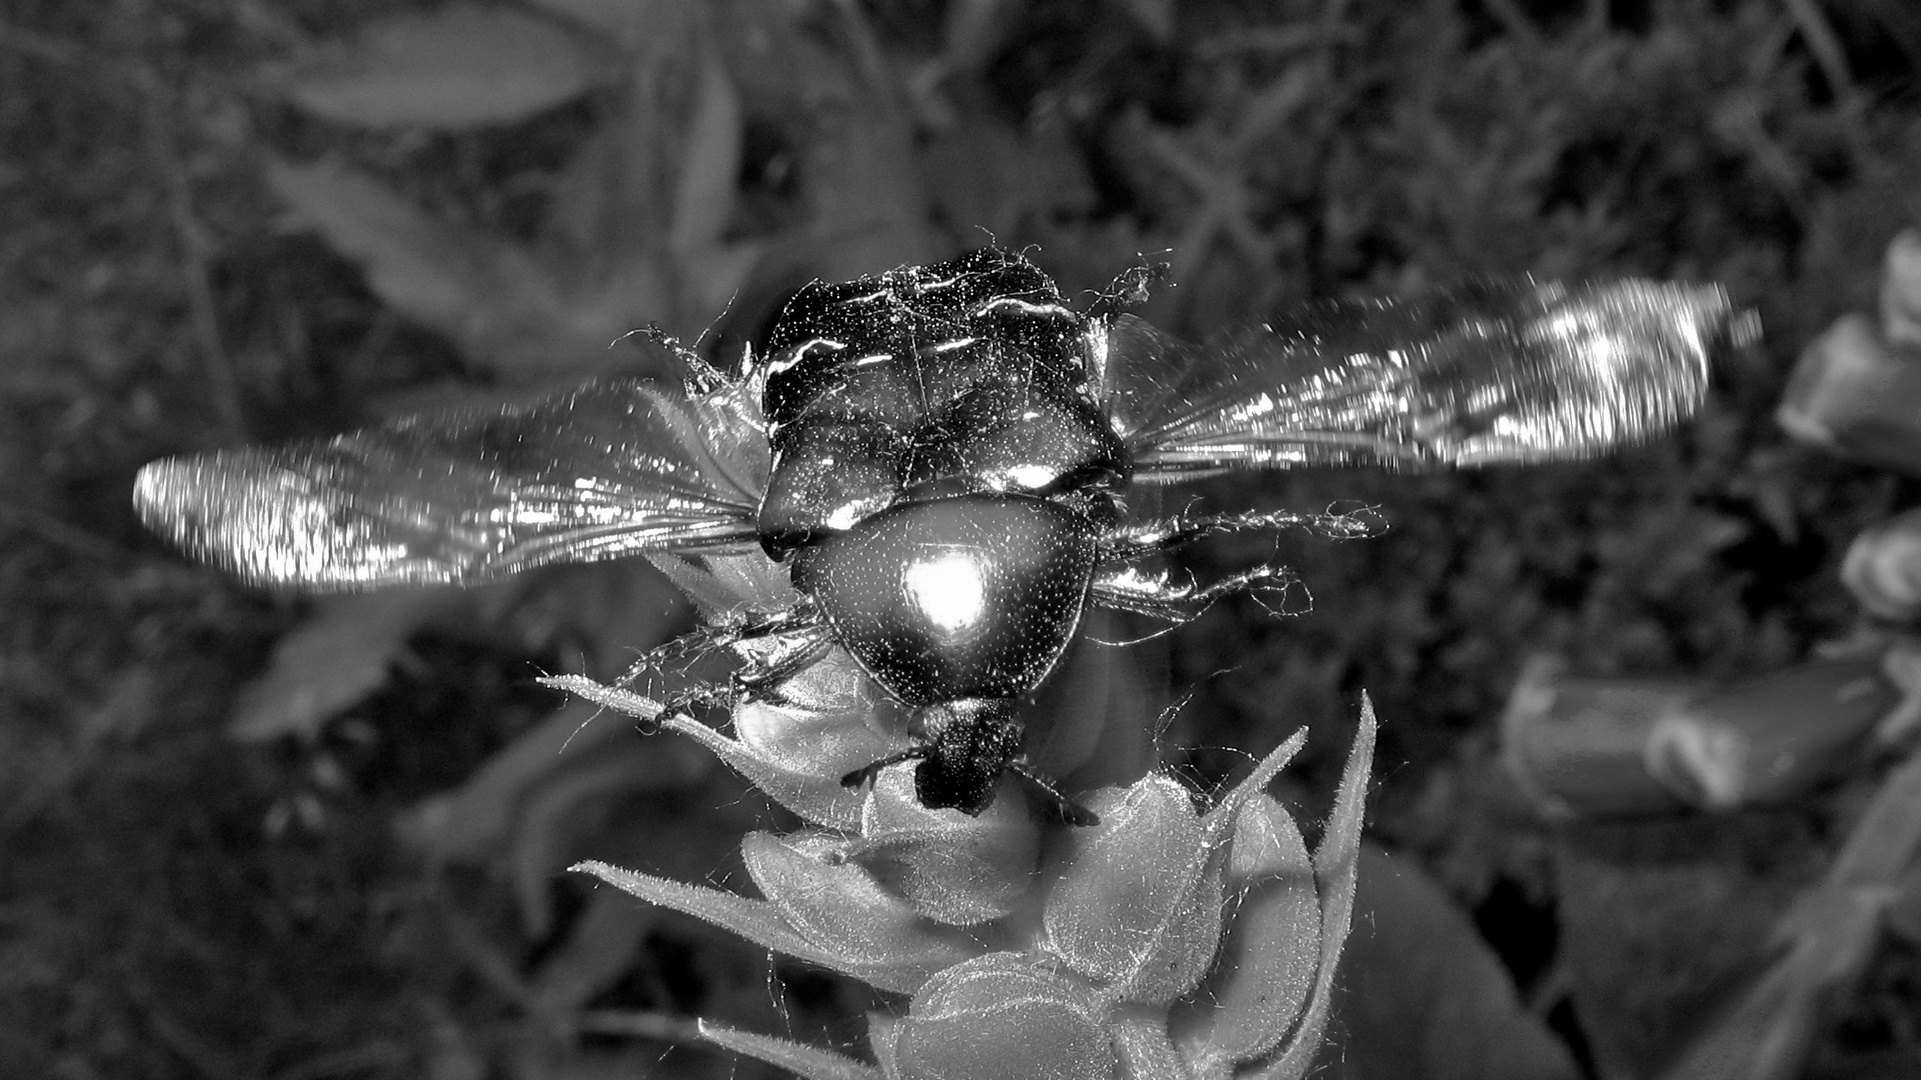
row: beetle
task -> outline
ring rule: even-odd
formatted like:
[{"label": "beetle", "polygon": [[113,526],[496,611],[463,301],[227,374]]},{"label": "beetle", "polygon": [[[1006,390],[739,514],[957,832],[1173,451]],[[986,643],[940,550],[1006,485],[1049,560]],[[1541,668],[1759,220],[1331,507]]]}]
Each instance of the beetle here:
[{"label": "beetle", "polygon": [[320,591],[490,580],[541,565],[665,552],[699,556],[759,551],[785,569],[799,599],[784,610],[734,625],[730,638],[785,641],[743,692],[766,692],[837,644],[912,717],[912,748],[847,774],[850,787],[901,761],[915,761],[915,797],[926,806],[982,813],[1009,771],[1075,823],[1094,820],[1023,761],[1020,701],[1047,680],[1092,604],[1184,622],[1221,597],[1286,581],[1286,569],[1266,564],[1206,585],[1143,570],[1144,561],[1206,535],[1316,525],[1338,532],[1355,524],[1338,516],[1245,512],[1132,521],[1123,500],[1131,485],[1179,483],[1237,470],[1369,464],[1412,469],[1581,458],[1660,433],[1692,413],[1705,397],[1712,351],[1749,327],[1719,287],[1630,280],[1568,288],[1524,279],[1482,282],[1430,300],[1323,303],[1190,349],[1130,313],[1159,271],[1138,265],[1078,311],[1024,256],[988,247],[948,262],[800,289],[761,350],[728,374],[664,339],[684,367],[678,391],[640,378],[604,377],[557,396],[487,411],[404,418],[335,437],[160,460],[140,471],[134,503],[149,527],[252,584]]}]

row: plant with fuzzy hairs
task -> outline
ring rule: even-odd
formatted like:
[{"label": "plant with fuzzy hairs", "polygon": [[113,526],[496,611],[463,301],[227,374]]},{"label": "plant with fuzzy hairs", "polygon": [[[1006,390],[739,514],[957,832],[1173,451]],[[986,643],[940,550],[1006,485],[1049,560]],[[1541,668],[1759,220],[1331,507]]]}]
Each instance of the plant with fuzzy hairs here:
[{"label": "plant with fuzzy hairs", "polygon": [[[1177,780],[1152,769],[1126,783],[1088,784],[1150,753],[1153,728],[1117,697],[1050,717],[1036,762],[1101,818],[1089,828],[1041,820],[1011,777],[980,816],[923,807],[915,796],[910,762],[889,766],[863,791],[842,786],[850,765],[875,760],[904,740],[848,655],[838,647],[782,685],[780,700],[737,703],[731,736],[631,689],[566,675],[546,682],[697,740],[807,824],[791,834],[754,831],[742,838],[742,856],[762,900],[590,861],[573,867],[649,902],[695,916],[764,947],[850,976],[904,999],[904,1008],[869,1014],[875,1066],[829,1050],[702,1022],[704,1038],[815,1080],[866,1078],[1297,1078],[1311,1067],[1328,1016],[1330,984],[1351,919],[1363,802],[1376,728],[1367,704],[1321,843],[1311,855],[1294,820],[1264,789],[1306,741],[1302,730],[1260,761],[1246,778],[1204,809]],[[670,564],[670,573],[708,607],[786,585],[758,555]]]}]

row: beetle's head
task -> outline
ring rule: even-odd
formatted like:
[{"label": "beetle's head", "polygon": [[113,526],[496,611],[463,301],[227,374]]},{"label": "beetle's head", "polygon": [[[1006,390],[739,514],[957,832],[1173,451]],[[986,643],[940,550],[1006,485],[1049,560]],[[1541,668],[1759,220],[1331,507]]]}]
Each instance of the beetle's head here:
[{"label": "beetle's head", "polygon": [[915,785],[918,802],[931,809],[952,808],[976,817],[992,804],[1005,773],[1020,750],[1022,732],[1012,699],[974,699],[931,705],[922,721],[931,736],[923,759],[916,768]]}]

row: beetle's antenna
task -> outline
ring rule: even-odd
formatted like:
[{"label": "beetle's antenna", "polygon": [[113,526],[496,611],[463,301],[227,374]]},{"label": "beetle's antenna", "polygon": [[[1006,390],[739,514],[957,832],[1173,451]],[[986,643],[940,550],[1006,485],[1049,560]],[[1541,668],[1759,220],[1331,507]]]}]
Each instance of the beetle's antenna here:
[{"label": "beetle's antenna", "polygon": [[1166,260],[1150,261],[1142,254],[1140,262],[1118,274],[1106,291],[1099,293],[1087,309],[1087,317],[1103,321],[1112,318],[1123,310],[1146,302],[1152,287],[1169,279],[1172,273],[1172,264]]}]

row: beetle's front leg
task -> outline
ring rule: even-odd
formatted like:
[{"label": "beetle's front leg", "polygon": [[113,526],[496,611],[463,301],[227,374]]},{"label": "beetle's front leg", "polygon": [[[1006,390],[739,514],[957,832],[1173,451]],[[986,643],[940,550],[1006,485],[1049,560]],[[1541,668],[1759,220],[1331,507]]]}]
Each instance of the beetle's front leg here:
[{"label": "beetle's front leg", "polygon": [[1155,521],[1112,529],[1103,539],[1101,557],[1104,562],[1131,563],[1213,535],[1252,532],[1275,533],[1296,527],[1332,539],[1349,539],[1378,535],[1385,527],[1371,506],[1351,511],[1306,514],[1287,511],[1197,515],[1183,513]]},{"label": "beetle's front leg", "polygon": [[[1102,605],[1180,623],[1196,618],[1221,597],[1238,594],[1274,594],[1285,598],[1300,582],[1291,568],[1267,562],[1204,585],[1190,575],[1143,571],[1136,563],[1211,535],[1252,532],[1271,533],[1299,527],[1335,539],[1374,535],[1383,527],[1370,508],[1342,513],[1248,512],[1212,515],[1179,515],[1111,531],[1102,542],[1103,569],[1097,572],[1092,585],[1092,599]],[[1284,598],[1275,610],[1288,610]]]}]

